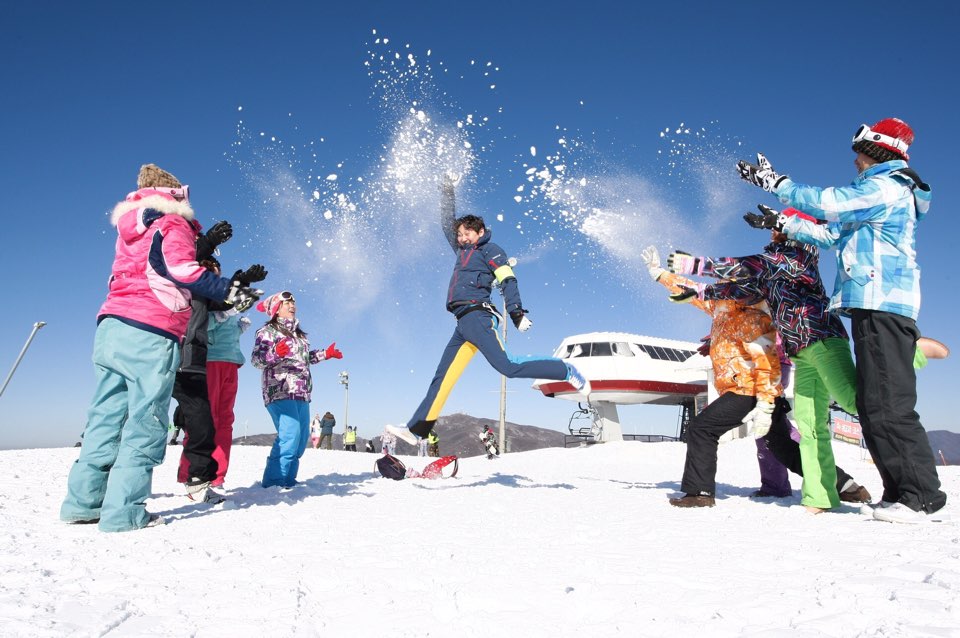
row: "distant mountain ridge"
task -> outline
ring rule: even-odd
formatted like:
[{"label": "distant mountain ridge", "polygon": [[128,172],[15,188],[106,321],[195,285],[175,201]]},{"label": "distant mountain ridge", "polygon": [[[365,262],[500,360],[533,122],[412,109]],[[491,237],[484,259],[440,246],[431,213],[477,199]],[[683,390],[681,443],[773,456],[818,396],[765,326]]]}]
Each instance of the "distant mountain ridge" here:
[{"label": "distant mountain ridge", "polygon": [[[456,413],[438,418],[436,430],[440,437],[440,455],[454,454],[460,457],[478,456],[485,454],[478,436],[485,426],[490,425],[499,438],[499,420],[475,417],[461,413]],[[552,447],[563,447],[565,433],[530,425],[515,424],[509,421],[505,423],[508,452],[519,452]],[[943,430],[934,430],[927,433],[937,464],[960,465],[960,433]],[[276,434],[258,434],[234,439],[234,445],[272,445]],[[416,455],[416,449],[400,440],[396,453],[404,455]],[[334,433],[333,449],[343,450],[342,435]],[[367,439],[358,437],[358,450],[362,450]],[[381,449],[378,435],[374,440],[377,451]]]},{"label": "distant mountain ridge", "polygon": [[[486,454],[478,436],[488,424],[499,437],[499,420],[475,417],[465,414],[457,413],[439,417],[435,429],[440,438],[440,455],[456,455],[460,457],[470,457]],[[508,452],[519,452],[551,447],[564,447],[564,433],[531,425],[524,425],[507,422],[505,424]],[[233,439],[235,445],[272,445],[276,434],[258,434]],[[398,440],[397,453],[403,455],[417,455],[415,447]],[[334,433],[332,449],[343,450],[342,433]],[[357,444],[358,450],[362,451],[367,439],[358,437]],[[378,452],[382,449],[378,434],[373,440]]]},{"label": "distant mountain ridge", "polygon": [[953,432],[945,430],[936,430],[927,432],[930,444],[938,465],[942,465],[945,461],[947,465],[960,465],[960,433]]}]

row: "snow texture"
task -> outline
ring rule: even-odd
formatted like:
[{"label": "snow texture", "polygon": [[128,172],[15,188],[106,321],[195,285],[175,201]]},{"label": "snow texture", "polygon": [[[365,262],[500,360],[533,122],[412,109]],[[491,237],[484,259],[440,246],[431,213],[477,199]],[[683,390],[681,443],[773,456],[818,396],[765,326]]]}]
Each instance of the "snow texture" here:
[{"label": "snow texture", "polygon": [[[341,313],[355,313],[392,301],[386,297],[393,294],[397,301],[418,296],[410,283],[421,279],[431,248],[446,259],[449,250],[436,231],[440,176],[449,171],[468,177],[481,162],[478,155],[493,145],[495,115],[462,108],[449,93],[437,87],[435,65],[428,61],[429,51],[420,60],[408,45],[393,47],[388,38],[374,37],[363,63],[371,83],[371,100],[379,115],[383,142],[375,148],[356,149],[351,156],[336,163],[334,172],[328,164],[330,153],[322,149],[326,139],[306,140],[293,116],[287,124],[292,130],[274,135],[261,132],[256,135],[246,119],[238,121],[236,137],[225,157],[243,176],[243,192],[249,191],[263,212],[260,228],[245,229],[249,235],[270,235],[274,261],[287,264],[288,273],[276,268],[273,279],[296,273],[288,287],[297,291],[309,281],[323,281],[324,291],[338,296]],[[468,210],[470,190],[464,187],[458,201]],[[372,267],[368,260],[370,253],[385,256]],[[488,63],[483,75],[499,70]],[[298,250],[308,240],[312,251]],[[271,128],[281,128],[282,123],[271,123]]]},{"label": "snow texture", "polygon": [[[170,448],[165,463],[156,469],[148,510],[162,514],[169,524],[128,533],[104,534],[92,525],[66,525],[56,519],[76,449],[0,451],[0,574],[0,633],[6,636],[427,636],[555,638],[559,636],[960,636],[960,528],[951,522],[907,526],[872,521],[852,506],[814,517],[799,507],[799,493],[783,501],[750,500],[759,478],[752,439],[723,444],[719,450],[718,503],[713,509],[681,510],[666,503],[678,489],[686,446],[679,443],[619,443],[511,454],[497,460],[463,459],[456,479],[391,481],[373,474],[375,454],[307,450],[300,469],[301,486],[286,492],[258,487],[267,448],[235,446],[227,482],[229,501],[217,506],[191,503],[175,480],[180,448]],[[855,446],[835,444],[838,461],[874,494],[880,493],[878,473]],[[939,468],[952,509],[960,487],[958,467]],[[421,471],[427,460],[405,456],[407,465]]]},{"label": "snow texture", "polygon": [[[546,147],[530,144],[515,157],[513,166],[488,166],[494,147],[522,148],[532,131],[507,135],[502,127],[503,101],[479,98],[474,90],[501,70],[491,62],[469,61],[469,69],[455,78],[447,75],[455,66],[373,32],[363,62],[371,87],[370,101],[378,115],[381,141],[375,148],[356,148],[332,167],[324,141],[307,140],[297,121],[269,123],[270,132],[258,131],[246,111],[237,125],[237,137],[225,156],[241,173],[244,188],[264,210],[261,228],[244,229],[251,236],[271,235],[269,246],[277,252],[264,258],[285,266],[273,268],[273,281],[296,292],[322,281],[323,292],[340,298],[340,312],[355,316],[374,307],[411,302],[422,295],[410,282],[422,282],[448,254],[436,231],[439,176],[452,171],[464,178],[458,191],[458,212],[484,212],[488,225],[507,224],[512,235],[496,233],[500,241],[510,238],[511,252],[524,266],[554,254],[562,254],[572,267],[554,272],[556,285],[567,286],[567,272],[599,271],[632,296],[651,297],[655,288],[635,273],[644,270],[636,247],[653,243],[697,251],[702,238],[738,221],[742,211],[734,204],[740,183],[731,172],[739,150],[740,139],[724,132],[716,120],[697,127],[684,122],[657,131],[664,148],[657,151],[656,166],[644,169],[635,156],[626,161],[597,141],[595,132],[577,131],[556,123],[554,142]],[[489,200],[478,210],[473,204],[498,185],[506,171],[516,183],[512,201]],[[698,210],[686,210],[681,197],[692,194]],[[384,255],[374,269],[366,258],[370,254]],[[696,225],[690,222],[692,212],[698,212]]]}]

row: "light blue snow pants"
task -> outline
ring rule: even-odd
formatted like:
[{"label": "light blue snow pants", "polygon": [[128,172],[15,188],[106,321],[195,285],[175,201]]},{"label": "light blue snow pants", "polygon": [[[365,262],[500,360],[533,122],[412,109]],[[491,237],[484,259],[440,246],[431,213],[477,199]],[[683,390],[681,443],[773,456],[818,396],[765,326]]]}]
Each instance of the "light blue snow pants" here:
[{"label": "light blue snow pants", "polygon": [[272,402],[266,406],[277,430],[277,435],[267,460],[262,480],[262,487],[278,486],[289,487],[295,484],[301,458],[306,448],[309,437],[309,402],[288,399]]},{"label": "light blue snow pants", "polygon": [[69,522],[99,520],[99,530],[108,532],[127,531],[144,527],[150,519],[144,503],[151,493],[152,469],[164,461],[169,407],[176,370],[179,364],[179,345],[173,340],[133,327],[113,318],[107,318],[100,322],[96,332],[93,355],[97,384],[88,413],[79,457],[71,469],[68,478],[68,492],[60,511],[61,520]]}]

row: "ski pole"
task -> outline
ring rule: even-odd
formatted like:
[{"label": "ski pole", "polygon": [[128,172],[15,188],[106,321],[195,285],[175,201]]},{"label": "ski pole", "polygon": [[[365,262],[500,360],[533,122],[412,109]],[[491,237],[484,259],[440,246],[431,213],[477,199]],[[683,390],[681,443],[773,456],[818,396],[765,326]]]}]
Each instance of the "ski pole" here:
[{"label": "ski pole", "polygon": [[0,388],[0,395],[1,397],[11,379],[20,362],[24,356],[38,330],[47,324],[40,320],[33,325],[33,329],[28,338],[19,355],[14,363],[12,368],[3,384]]}]

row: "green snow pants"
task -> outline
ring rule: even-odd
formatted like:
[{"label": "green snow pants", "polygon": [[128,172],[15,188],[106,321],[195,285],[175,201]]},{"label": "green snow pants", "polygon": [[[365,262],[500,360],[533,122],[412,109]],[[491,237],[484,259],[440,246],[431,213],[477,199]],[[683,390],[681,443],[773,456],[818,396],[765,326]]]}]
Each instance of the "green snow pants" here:
[{"label": "green snow pants", "polygon": [[801,435],[800,451],[804,477],[802,485],[802,504],[825,509],[837,507],[840,503],[836,485],[836,470],[831,441],[832,437],[829,425],[829,407],[831,395],[843,409],[851,413],[856,413],[856,371],[848,340],[834,337],[817,342],[803,349],[791,358],[795,365],[794,380],[794,417]]}]

